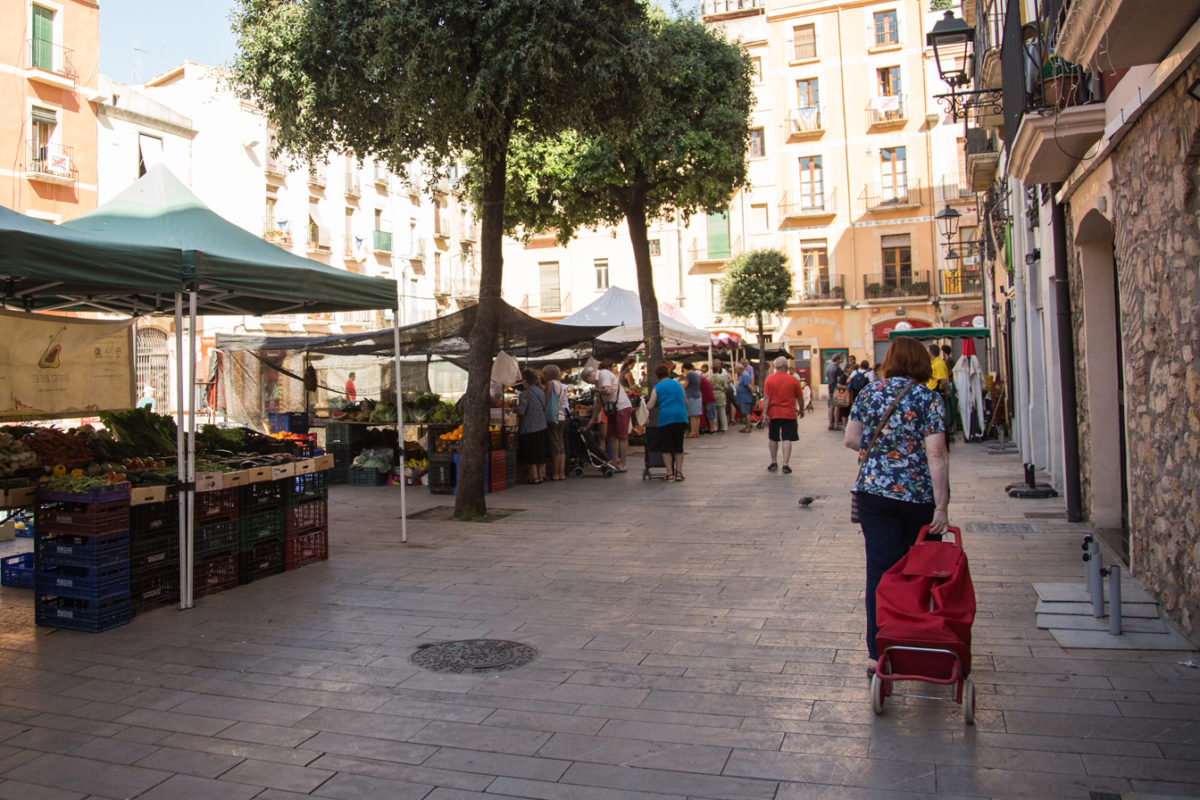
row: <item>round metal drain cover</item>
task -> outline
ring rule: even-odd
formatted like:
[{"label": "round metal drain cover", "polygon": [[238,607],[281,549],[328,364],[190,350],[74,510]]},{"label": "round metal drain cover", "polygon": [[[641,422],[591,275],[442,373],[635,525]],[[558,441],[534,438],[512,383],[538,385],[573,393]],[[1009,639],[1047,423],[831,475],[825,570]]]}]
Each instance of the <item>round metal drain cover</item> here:
[{"label": "round metal drain cover", "polygon": [[474,639],[436,643],[422,646],[411,656],[411,661],[418,666],[431,671],[443,673],[468,674],[503,671],[523,666],[533,661],[538,652],[532,647],[518,642],[502,640]]}]

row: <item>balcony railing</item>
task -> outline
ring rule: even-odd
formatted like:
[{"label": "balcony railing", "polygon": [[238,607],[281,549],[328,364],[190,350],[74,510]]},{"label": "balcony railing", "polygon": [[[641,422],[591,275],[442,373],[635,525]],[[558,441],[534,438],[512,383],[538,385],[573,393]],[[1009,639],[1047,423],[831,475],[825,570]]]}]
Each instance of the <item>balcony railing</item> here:
[{"label": "balcony railing", "polygon": [[286,176],[286,170],[281,160],[272,155],[268,152],[265,162],[265,171],[266,175],[274,177],[282,178]]},{"label": "balcony railing", "polygon": [[423,261],[426,257],[426,242],[421,238],[411,242],[409,248],[409,259],[415,261]]},{"label": "balcony railing", "polygon": [[868,300],[908,297],[928,297],[930,293],[929,273],[925,270],[911,270],[906,272],[902,271],[886,271],[863,276],[863,297]]},{"label": "balcony railing", "polygon": [[386,165],[375,163],[373,171],[374,183],[378,186],[386,187],[390,182],[390,172]]},{"label": "balcony railing", "polygon": [[332,250],[328,232],[316,226],[309,226],[307,236],[306,247],[309,252],[324,253],[330,253]]},{"label": "balcony railing", "polygon": [[269,216],[264,218],[263,223],[263,238],[271,242],[286,248],[290,247],[292,242],[286,223],[282,223],[274,217]]},{"label": "balcony railing", "polygon": [[[61,81],[75,86],[79,78],[73,62],[74,56],[73,50],[48,41],[36,39],[27,39],[27,62],[26,66],[28,70],[41,72],[58,77],[60,81],[52,81],[57,85]],[[36,78],[36,74],[29,76]]]},{"label": "balcony railing", "polygon": [[375,230],[373,233],[373,247],[374,251],[379,252],[392,253],[392,233],[387,231]]},{"label": "balcony railing", "polygon": [[357,198],[361,196],[361,180],[359,174],[355,171],[347,171],[345,178],[345,196]]},{"label": "balcony railing", "polygon": [[876,126],[902,124],[908,120],[907,95],[903,94],[896,94],[872,98],[868,105],[866,110],[868,126]]},{"label": "balcony railing", "polygon": [[845,275],[829,275],[827,271],[807,268],[804,272],[804,280],[802,290],[798,293],[797,302],[845,302]]},{"label": "balcony railing", "polygon": [[766,0],[703,0],[701,12],[703,16],[726,14],[757,9],[765,7]]},{"label": "balcony railing", "polygon": [[975,199],[975,193],[970,186],[956,183],[942,183],[937,188],[937,197],[936,199],[938,203],[952,203]]},{"label": "balcony railing", "polygon": [[799,218],[824,216],[836,213],[836,186],[821,194],[784,192],[779,203],[779,217],[781,221],[791,218]]},{"label": "balcony railing", "polygon": [[26,169],[26,177],[36,180],[62,184],[73,183],[77,180],[78,172],[73,155],[73,147],[64,145],[27,140],[28,161]]},{"label": "balcony railing", "polygon": [[700,240],[696,240],[689,251],[690,261],[693,266],[700,264],[717,264],[725,262],[742,252],[741,238],[733,238],[726,244],[717,244],[709,246],[706,241],[703,245]]},{"label": "balcony railing", "polygon": [[960,270],[944,270],[940,273],[941,277],[941,294],[946,295],[973,294],[982,294],[982,281],[981,272],[977,269],[962,269]]},{"label": "balcony railing", "polygon": [[309,166],[308,173],[308,185],[315,187],[322,188],[326,186],[326,169],[324,165],[318,165],[314,164]]},{"label": "balcony railing", "polygon": [[863,193],[864,208],[868,211],[887,211],[897,209],[910,208],[921,204],[921,189],[919,181],[911,181],[907,183],[882,185],[874,184],[866,186]]},{"label": "balcony railing", "polygon": [[820,136],[825,130],[825,125],[822,105],[799,107],[789,110],[785,127],[786,138],[803,138]]}]

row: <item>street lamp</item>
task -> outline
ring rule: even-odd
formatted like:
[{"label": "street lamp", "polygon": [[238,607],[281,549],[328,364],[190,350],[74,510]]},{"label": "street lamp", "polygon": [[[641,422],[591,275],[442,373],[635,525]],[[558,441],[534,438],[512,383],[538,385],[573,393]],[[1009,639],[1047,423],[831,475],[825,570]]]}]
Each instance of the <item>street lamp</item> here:
[{"label": "street lamp", "polygon": [[944,208],[935,215],[935,223],[938,231],[945,241],[947,250],[946,259],[959,258],[958,254],[953,250],[952,241],[958,230],[961,214],[947,203]]},{"label": "street lamp", "polygon": [[943,18],[936,23],[927,35],[927,45],[933,48],[938,71],[942,80],[953,89],[969,84],[971,80],[971,52],[975,29],[953,15],[953,11],[947,10]]}]

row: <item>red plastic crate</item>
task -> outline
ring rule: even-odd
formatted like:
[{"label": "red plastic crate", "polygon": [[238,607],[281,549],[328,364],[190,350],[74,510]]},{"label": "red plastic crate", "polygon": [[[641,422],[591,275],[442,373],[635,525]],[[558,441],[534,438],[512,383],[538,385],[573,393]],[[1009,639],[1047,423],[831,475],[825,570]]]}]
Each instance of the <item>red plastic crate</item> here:
[{"label": "red plastic crate", "polygon": [[237,554],[227,554],[204,560],[195,564],[193,572],[193,590],[194,596],[198,597],[236,587],[238,583],[239,560]]},{"label": "red plastic crate", "polygon": [[195,494],[194,513],[194,520],[198,522],[219,519],[237,519],[239,512],[239,500],[238,487],[231,488],[208,492],[199,492]]},{"label": "red plastic crate", "polygon": [[309,564],[328,559],[328,535],[327,528],[293,535],[289,534],[285,539],[285,555],[286,569],[293,570]]},{"label": "red plastic crate", "polygon": [[130,526],[130,504],[126,499],[114,502],[102,503],[52,501],[39,503],[35,511],[35,530],[44,535],[68,535],[75,534],[92,536],[127,531]]},{"label": "red plastic crate", "polygon": [[328,521],[328,500],[317,500],[286,509],[286,532],[290,535],[327,527]]}]

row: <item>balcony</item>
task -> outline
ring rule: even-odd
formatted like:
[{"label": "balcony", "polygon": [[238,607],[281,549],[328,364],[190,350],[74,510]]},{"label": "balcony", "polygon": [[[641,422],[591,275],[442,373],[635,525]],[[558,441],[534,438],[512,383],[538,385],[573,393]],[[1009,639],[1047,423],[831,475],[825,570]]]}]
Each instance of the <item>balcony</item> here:
[{"label": "balcony", "polygon": [[345,176],[345,196],[352,198],[361,198],[361,180],[359,174],[355,171],[348,171]]},{"label": "balcony", "polygon": [[904,184],[872,185],[865,187],[862,196],[864,209],[868,212],[885,212],[915,208],[922,205],[920,184],[918,180]]},{"label": "balcony", "polygon": [[1065,12],[1057,42],[1056,52],[1063,58],[1095,70],[1109,70],[1144,64],[1158,63],[1167,56],[1200,15],[1200,0],[1177,0],[1149,3],[1144,0],[1073,0]]},{"label": "balcony", "polygon": [[937,187],[935,200],[937,205],[944,203],[952,204],[964,202],[973,202],[975,199],[975,190],[969,185],[954,183],[942,183]]},{"label": "balcony", "polygon": [[63,89],[76,91],[78,83],[78,74],[73,63],[74,50],[44,40],[26,39],[27,61],[25,75],[28,80]]},{"label": "balcony", "polygon": [[328,254],[332,252],[332,249],[328,232],[316,226],[310,226],[307,233],[306,248],[307,252],[317,254]]},{"label": "balcony", "polygon": [[789,141],[817,138],[823,135],[825,131],[825,124],[822,106],[816,105],[790,109],[785,126],[785,138]]},{"label": "balcony", "polygon": [[266,157],[264,170],[267,177],[282,179],[286,176],[286,169],[280,159],[268,153]]},{"label": "balcony", "polygon": [[966,164],[968,187],[975,192],[986,191],[996,179],[999,162],[999,154],[996,138],[991,132],[980,129],[968,129],[966,139]]},{"label": "balcony", "polygon": [[742,252],[740,237],[727,243],[714,243],[710,244],[706,241],[694,240],[693,245],[688,252],[690,263],[689,271],[701,271],[721,267],[734,257]]},{"label": "balcony", "polygon": [[373,250],[377,253],[384,253],[391,254],[392,250],[392,233],[386,231],[376,230],[372,232]]},{"label": "balcony", "polygon": [[285,249],[290,249],[292,242],[287,226],[287,222],[282,222],[273,217],[265,217],[263,223],[263,238],[267,241],[274,243]]},{"label": "balcony", "polygon": [[1103,134],[1106,122],[1106,109],[1101,102],[1041,112],[1026,112],[1021,120],[1016,137],[1011,146],[1007,171],[1027,186],[1065,181],[1092,146]]},{"label": "balcony", "polygon": [[827,270],[805,269],[803,285],[792,301],[792,305],[836,305],[840,306],[845,304],[845,275],[829,275]]},{"label": "balcony", "polygon": [[408,257],[411,261],[418,262],[423,262],[426,258],[426,242],[421,238],[411,242],[409,248],[409,253]]},{"label": "balcony", "polygon": [[25,177],[30,180],[59,185],[73,186],[78,180],[78,170],[74,163],[73,147],[51,143],[43,143],[32,140],[26,142],[28,158],[25,170]]},{"label": "balcony", "polygon": [[308,185],[315,188],[324,188],[326,185],[326,169],[325,165],[311,164],[308,169]]},{"label": "balcony", "polygon": [[757,11],[766,7],[766,0],[703,0],[701,4],[701,15],[705,18],[716,16],[734,15]]},{"label": "balcony", "polygon": [[863,296],[867,301],[901,298],[914,298],[929,297],[930,287],[928,271],[911,270],[906,272],[887,271],[863,276]]},{"label": "balcony", "polygon": [[795,193],[783,192],[778,209],[779,220],[781,224],[785,223],[791,220],[801,220],[832,216],[836,214],[836,186],[823,194],[817,195],[809,193]]},{"label": "balcony", "polygon": [[978,268],[964,268],[956,270],[944,270],[940,272],[940,292],[941,296],[964,295],[982,295],[982,276]]},{"label": "balcony", "polygon": [[897,94],[872,98],[866,109],[867,125],[870,128],[896,127],[903,126],[908,120],[907,95],[903,94]]},{"label": "balcony", "polygon": [[448,226],[444,227],[437,223],[433,232],[433,238],[440,240],[449,240],[450,236]]}]

